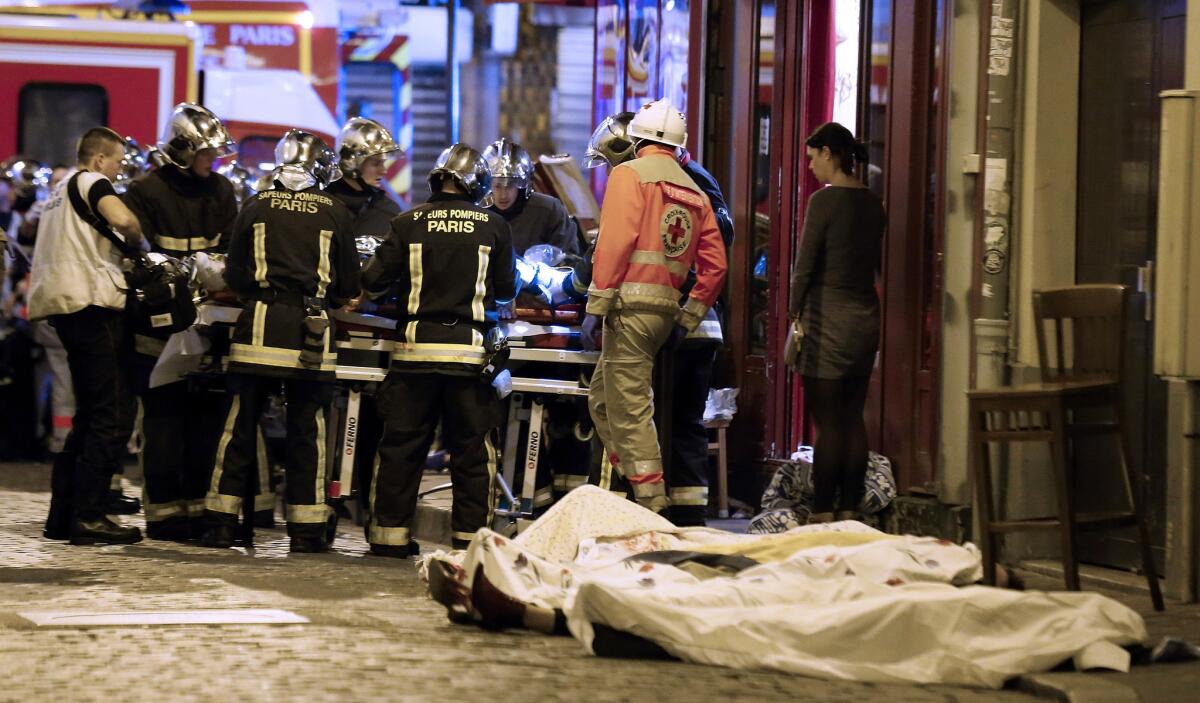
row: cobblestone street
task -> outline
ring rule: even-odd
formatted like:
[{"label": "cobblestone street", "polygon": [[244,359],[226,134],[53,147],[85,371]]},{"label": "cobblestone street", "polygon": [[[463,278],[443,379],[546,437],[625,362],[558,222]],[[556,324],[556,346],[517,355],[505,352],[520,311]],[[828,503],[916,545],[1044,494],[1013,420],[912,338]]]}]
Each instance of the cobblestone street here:
[{"label": "cobblestone street", "polygon": [[[47,501],[48,470],[43,466],[0,465],[0,616],[0,701],[416,700],[713,701],[1030,701],[1035,697],[1021,692],[863,685],[673,663],[600,659],[587,655],[573,639],[490,632],[449,624],[441,607],[428,599],[412,563],[369,556],[361,535],[344,529],[333,554],[289,555],[283,530],[260,531],[255,548],[219,552],[192,546],[149,541],[129,547],[73,547],[40,537]],[[36,627],[16,614],[25,610],[174,610],[278,608],[309,618],[309,624],[112,627]]]}]

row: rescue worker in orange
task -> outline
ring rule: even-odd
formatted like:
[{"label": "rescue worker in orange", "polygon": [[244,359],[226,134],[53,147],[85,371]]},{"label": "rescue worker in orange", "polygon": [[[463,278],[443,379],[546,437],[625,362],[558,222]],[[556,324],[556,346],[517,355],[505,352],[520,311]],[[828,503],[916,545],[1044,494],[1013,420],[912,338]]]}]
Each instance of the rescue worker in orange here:
[{"label": "rescue worker in orange", "polygon": [[[686,119],[666,98],[645,105],[632,119],[627,132],[636,144],[637,157],[614,168],[610,174],[602,208],[583,333],[585,346],[599,344],[602,351],[591,381],[588,407],[610,462],[631,485],[638,503],[659,513],[667,507],[661,452],[653,419],[652,380],[654,357],[678,325],[684,334],[698,327],[718,297],[727,268],[726,249],[708,197],[681,168],[675,151],[686,143]],[[693,269],[697,279],[682,307],[680,290]]]}]

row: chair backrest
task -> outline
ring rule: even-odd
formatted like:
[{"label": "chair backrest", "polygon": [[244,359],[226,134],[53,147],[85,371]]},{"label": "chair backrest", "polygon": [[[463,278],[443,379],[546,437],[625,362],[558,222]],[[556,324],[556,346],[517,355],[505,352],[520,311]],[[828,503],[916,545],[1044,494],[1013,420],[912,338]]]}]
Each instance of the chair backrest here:
[{"label": "chair backrest", "polygon": [[[1120,381],[1126,330],[1125,319],[1129,288],[1122,285],[1082,285],[1067,288],[1036,291],[1032,295],[1041,377],[1044,382],[1062,382],[1076,380],[1103,380]],[[1054,348],[1049,349],[1048,333]]]}]

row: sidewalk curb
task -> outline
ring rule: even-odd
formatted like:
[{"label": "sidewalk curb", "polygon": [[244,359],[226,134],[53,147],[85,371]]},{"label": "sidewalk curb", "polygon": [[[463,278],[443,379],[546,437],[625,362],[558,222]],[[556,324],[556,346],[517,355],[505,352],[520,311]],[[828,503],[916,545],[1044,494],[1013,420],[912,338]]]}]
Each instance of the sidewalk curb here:
[{"label": "sidewalk curb", "polygon": [[431,505],[421,500],[417,505],[413,523],[412,535],[418,542],[442,545],[450,545],[452,539],[451,516],[451,509]]},{"label": "sidewalk curb", "polygon": [[1020,690],[1042,698],[1059,701],[1063,703],[1141,703],[1141,699],[1134,689],[1107,679],[1103,679],[1084,673],[1044,673],[1019,677],[1017,687]]}]

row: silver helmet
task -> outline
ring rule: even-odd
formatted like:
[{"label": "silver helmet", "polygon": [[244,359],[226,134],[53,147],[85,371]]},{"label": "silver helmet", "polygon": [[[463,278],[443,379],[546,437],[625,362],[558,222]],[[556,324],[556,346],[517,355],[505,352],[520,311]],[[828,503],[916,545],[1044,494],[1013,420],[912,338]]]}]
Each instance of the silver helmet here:
[{"label": "silver helmet", "polygon": [[122,194],[131,182],[148,171],[148,162],[142,151],[138,142],[131,137],[125,137],[124,155],[121,161],[120,169],[113,184],[115,190]]},{"label": "silver helmet", "polygon": [[196,153],[204,149],[216,149],[218,158],[236,152],[236,147],[224,125],[211,111],[197,104],[189,103],[180,103],[173,110],[161,140],[157,144],[158,149],[167,161],[181,168],[190,168],[194,160]]},{"label": "silver helmet", "polygon": [[244,167],[239,162],[230,162],[222,165],[217,172],[230,181],[233,186],[236,199],[239,204],[243,203],[258,193],[257,187],[261,176]]},{"label": "silver helmet", "polygon": [[606,164],[611,168],[636,157],[636,148],[628,133],[628,128],[634,116],[633,112],[622,112],[607,118],[598,125],[590,139],[582,164],[587,168],[594,168]]},{"label": "silver helmet", "polygon": [[523,194],[528,195],[534,172],[534,165],[528,152],[519,145],[506,138],[501,138],[487,147],[483,154],[491,175],[493,185],[512,185],[520,188]]},{"label": "silver helmet", "polygon": [[9,163],[4,170],[4,174],[11,182],[14,190],[19,197],[26,197],[37,196],[48,188],[52,170],[44,164],[35,160],[27,159],[19,159]]},{"label": "silver helmet", "polygon": [[273,179],[280,182],[291,190],[302,190],[317,185],[324,187],[341,177],[335,154],[319,137],[307,132],[293,129],[287,132],[278,142],[275,149],[275,161],[277,166],[273,173]]},{"label": "silver helmet", "polygon": [[431,193],[435,194],[441,191],[444,180],[449,177],[454,180],[473,202],[479,203],[491,192],[491,174],[485,161],[478,151],[466,144],[457,143],[444,150],[439,156],[428,178]]},{"label": "silver helmet", "polygon": [[347,122],[339,135],[336,148],[339,159],[338,165],[344,176],[357,177],[364,161],[371,156],[395,154],[403,149],[393,138],[390,132],[381,124],[368,118],[354,117]]}]

